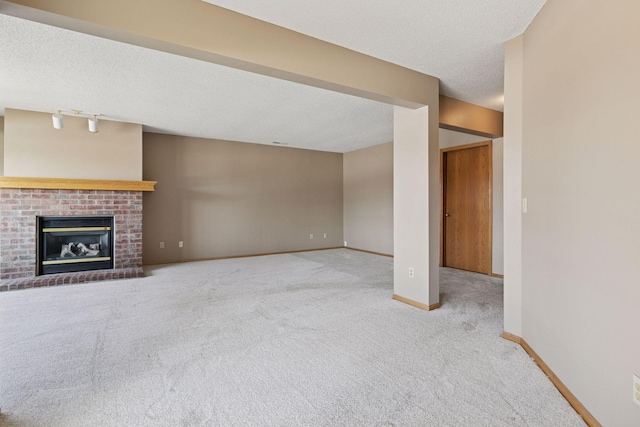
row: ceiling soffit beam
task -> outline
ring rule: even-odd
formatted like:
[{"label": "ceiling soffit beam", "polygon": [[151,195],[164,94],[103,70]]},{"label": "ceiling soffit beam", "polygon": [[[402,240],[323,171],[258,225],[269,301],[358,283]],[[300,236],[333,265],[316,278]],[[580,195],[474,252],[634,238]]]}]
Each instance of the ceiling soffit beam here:
[{"label": "ceiling soffit beam", "polygon": [[112,0],[99,2],[82,0],[53,1],[47,0],[0,0],[0,13],[104,38],[265,75],[408,108],[418,108],[427,105],[431,96],[438,93],[438,79],[397,65],[323,41],[198,0]]},{"label": "ceiling soffit beam", "polygon": [[462,101],[442,95],[440,95],[439,123],[441,128],[472,134],[493,139],[498,138],[503,136],[503,113],[495,110]]}]

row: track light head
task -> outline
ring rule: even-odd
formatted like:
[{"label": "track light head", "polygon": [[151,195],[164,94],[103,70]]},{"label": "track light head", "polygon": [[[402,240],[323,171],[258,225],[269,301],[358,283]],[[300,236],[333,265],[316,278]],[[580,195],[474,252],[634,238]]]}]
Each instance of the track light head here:
[{"label": "track light head", "polygon": [[92,115],[88,120],[88,125],[89,131],[93,133],[97,133],[99,131],[98,128],[98,120],[96,117],[96,115]]},{"label": "track light head", "polygon": [[52,115],[53,127],[58,130],[63,129],[64,126],[63,117],[59,110],[57,110],[55,114]]}]

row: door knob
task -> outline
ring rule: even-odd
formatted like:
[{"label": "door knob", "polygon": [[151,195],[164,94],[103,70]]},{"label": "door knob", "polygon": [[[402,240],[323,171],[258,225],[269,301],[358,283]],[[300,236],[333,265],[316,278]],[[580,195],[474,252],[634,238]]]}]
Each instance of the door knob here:
[{"label": "door knob", "polygon": [[445,213],[445,217],[449,217],[451,215],[449,213]]}]

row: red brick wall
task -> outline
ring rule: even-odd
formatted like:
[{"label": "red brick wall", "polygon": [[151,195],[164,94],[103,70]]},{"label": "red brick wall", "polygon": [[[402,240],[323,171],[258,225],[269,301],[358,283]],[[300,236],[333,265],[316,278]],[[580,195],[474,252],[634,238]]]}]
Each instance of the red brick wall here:
[{"label": "red brick wall", "polygon": [[[35,189],[2,189],[0,191],[0,290],[25,287],[77,282],[82,281],[129,277],[139,277],[142,273],[142,191],[61,190]],[[113,271],[102,270],[98,272],[58,274],[36,277],[36,216],[67,216],[70,215],[97,215],[114,216],[115,235],[114,262],[115,267]],[[26,281],[17,279],[32,279]]]}]

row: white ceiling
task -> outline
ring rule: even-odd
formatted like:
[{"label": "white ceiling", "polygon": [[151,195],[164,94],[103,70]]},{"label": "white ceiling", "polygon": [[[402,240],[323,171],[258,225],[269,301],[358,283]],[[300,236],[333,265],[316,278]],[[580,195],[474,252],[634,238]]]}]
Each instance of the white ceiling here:
[{"label": "white ceiling", "polygon": [[437,77],[441,80],[441,93],[455,98],[501,111],[503,107],[504,53],[504,42],[522,34],[547,0],[404,0],[400,1],[380,0],[272,0],[266,1],[244,0],[203,0],[210,3],[378,58]]},{"label": "white ceiling", "polygon": [[[294,147],[339,152],[344,152],[392,141],[392,107],[384,104],[112,41],[19,19],[0,14],[0,113],[9,108],[48,112],[76,109],[101,114],[109,119],[143,124],[146,131],[265,144],[280,141]],[[267,3],[244,0],[209,0],[212,3],[441,78],[443,94],[496,109],[502,109],[503,63],[503,42],[524,31],[545,0],[486,0],[470,2],[466,0],[405,0],[400,4],[386,0],[349,1],[271,0]]]},{"label": "white ceiling", "polygon": [[143,124],[146,131],[255,143],[270,144],[274,141],[286,143],[291,147],[338,152],[345,152],[392,141],[393,113],[390,105],[255,74],[31,22],[0,14],[0,109],[9,108],[46,112],[77,109],[91,113],[99,113],[109,119]]}]

